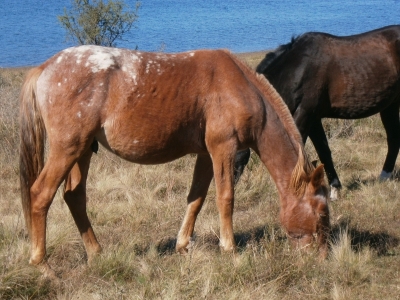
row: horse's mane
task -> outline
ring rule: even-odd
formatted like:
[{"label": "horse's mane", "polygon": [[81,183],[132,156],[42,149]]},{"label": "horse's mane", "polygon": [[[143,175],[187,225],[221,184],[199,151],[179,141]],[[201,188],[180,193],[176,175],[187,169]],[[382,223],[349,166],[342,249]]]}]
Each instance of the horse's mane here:
[{"label": "horse's mane", "polygon": [[256,80],[252,81],[268,98],[269,102],[274,109],[278,117],[281,121],[285,129],[290,133],[289,136],[294,147],[294,148],[298,148],[298,160],[293,170],[291,177],[289,188],[298,196],[303,195],[314,167],[308,159],[303,147],[302,138],[291,114],[287,106],[279,94],[264,76],[255,72],[245,63],[237,57],[228,51],[227,52],[250,80],[253,78]]},{"label": "horse's mane", "polygon": [[265,57],[260,63],[257,67],[256,70],[257,73],[264,73],[264,72],[272,63],[274,61],[281,56],[287,52],[291,50],[294,44],[300,37],[300,36],[294,37],[296,36],[293,36],[290,42],[286,44],[281,45],[275,50],[267,53]]}]

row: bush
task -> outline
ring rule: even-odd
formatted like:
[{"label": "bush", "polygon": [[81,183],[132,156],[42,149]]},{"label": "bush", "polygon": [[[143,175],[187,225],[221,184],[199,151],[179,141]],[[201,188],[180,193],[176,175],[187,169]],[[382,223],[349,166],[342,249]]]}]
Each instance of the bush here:
[{"label": "bush", "polygon": [[67,32],[67,39],[71,39],[78,44],[83,45],[92,44],[112,47],[116,47],[116,40],[122,40],[123,35],[129,31],[138,17],[137,13],[140,6],[140,2],[136,2],[135,11],[125,11],[125,5],[123,1],[112,1],[104,2],[101,0],[73,0],[72,4],[72,8],[69,12],[64,7],[64,15],[58,17],[58,19]]}]

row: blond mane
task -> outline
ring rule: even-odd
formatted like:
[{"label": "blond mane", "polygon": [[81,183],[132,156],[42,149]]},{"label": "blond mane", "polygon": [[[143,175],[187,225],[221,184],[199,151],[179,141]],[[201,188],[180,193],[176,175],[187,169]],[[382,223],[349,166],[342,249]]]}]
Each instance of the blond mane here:
[{"label": "blond mane", "polygon": [[310,178],[311,173],[314,169],[314,167],[309,160],[305,152],[303,145],[302,138],[291,114],[287,106],[279,94],[275,89],[263,75],[257,73],[248,65],[229,51],[225,50],[251,81],[254,76],[255,80],[252,81],[256,86],[268,99],[269,104],[272,106],[287,132],[288,132],[294,148],[298,150],[298,160],[292,172],[289,188],[298,196],[302,196],[304,193]]}]

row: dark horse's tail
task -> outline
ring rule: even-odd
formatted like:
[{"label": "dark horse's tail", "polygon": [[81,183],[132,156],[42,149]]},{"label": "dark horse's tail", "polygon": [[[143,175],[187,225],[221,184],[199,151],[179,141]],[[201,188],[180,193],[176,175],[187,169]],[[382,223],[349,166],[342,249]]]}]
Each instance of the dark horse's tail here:
[{"label": "dark horse's tail", "polygon": [[42,68],[34,68],[28,73],[21,91],[20,98],[20,177],[21,197],[25,220],[29,235],[31,235],[31,199],[30,190],[34,182],[43,168],[44,162],[44,153],[46,132],[39,108],[36,99],[36,86],[37,80],[42,72]]}]

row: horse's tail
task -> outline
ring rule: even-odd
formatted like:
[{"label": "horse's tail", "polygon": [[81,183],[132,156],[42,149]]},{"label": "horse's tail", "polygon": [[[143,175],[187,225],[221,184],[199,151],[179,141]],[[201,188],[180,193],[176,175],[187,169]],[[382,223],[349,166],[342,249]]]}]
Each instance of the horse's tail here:
[{"label": "horse's tail", "polygon": [[20,176],[21,198],[26,224],[30,236],[31,234],[31,198],[30,191],[34,182],[43,168],[44,160],[44,153],[46,132],[40,111],[37,103],[36,94],[36,84],[39,77],[43,70],[40,68],[33,68],[27,75],[21,91],[20,98]]}]

